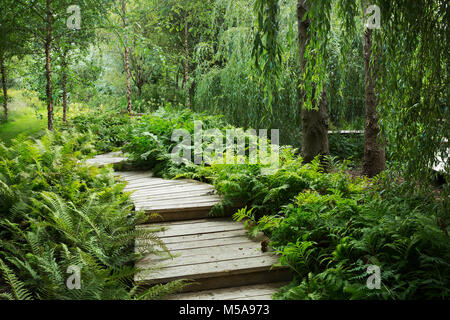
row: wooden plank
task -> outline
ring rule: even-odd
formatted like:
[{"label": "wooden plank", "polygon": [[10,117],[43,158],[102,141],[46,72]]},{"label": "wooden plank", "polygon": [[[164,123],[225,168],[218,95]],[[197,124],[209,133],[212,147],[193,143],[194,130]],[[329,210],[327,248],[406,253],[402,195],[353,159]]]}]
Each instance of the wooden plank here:
[{"label": "wooden plank", "polygon": [[161,194],[152,194],[150,193],[146,195],[142,193],[138,194],[134,193],[131,196],[132,199],[140,200],[144,200],[148,199],[157,201],[170,199],[176,199],[189,198],[187,199],[198,197],[207,197],[221,199],[221,197],[206,190],[196,190],[194,191],[190,191],[176,192]]},{"label": "wooden plank", "polygon": [[146,191],[148,190],[137,190],[132,193],[132,195],[138,198],[145,197],[150,197],[170,195],[179,194],[183,194],[187,193],[190,194],[195,193],[199,193],[207,195],[217,195],[214,190],[215,189],[205,187],[195,188],[189,186],[185,186],[181,188],[166,188],[161,190],[157,189]]},{"label": "wooden plank", "polygon": [[[232,230],[234,231],[219,232],[209,233],[190,235],[184,235],[182,236],[165,238],[164,241],[165,244],[179,243],[192,242],[195,246],[195,243],[199,241],[212,240],[217,240],[221,239],[237,237],[241,237],[241,239],[246,237],[248,232],[245,230]],[[136,239],[135,244],[137,246],[143,245],[146,243],[151,243],[151,241],[148,241]],[[216,245],[219,245],[219,241]],[[200,246],[204,247],[203,245]]]},{"label": "wooden plank", "polygon": [[156,187],[150,185],[141,187],[135,189],[135,192],[148,193],[159,193],[171,191],[184,190],[186,189],[191,190],[206,190],[215,191],[215,188],[213,186],[204,184],[175,184],[171,183],[173,184],[160,185],[159,187],[155,188]]},{"label": "wooden plank", "polygon": [[168,297],[168,300],[240,300],[240,299],[258,296],[272,295],[282,287],[288,283],[284,282],[277,282],[275,283],[270,283],[236,287],[227,288],[212,290],[208,290],[197,292],[191,293],[193,292],[173,295]]},{"label": "wooden plank", "polygon": [[[224,275],[249,273],[261,271],[268,271],[279,259],[275,256],[261,256],[253,257],[231,260],[179,266],[167,267],[157,270],[152,269],[150,272],[142,271],[135,275],[135,280],[138,282],[144,282],[148,284],[154,283],[167,282],[182,279],[199,279],[211,277],[216,277]],[[140,265],[143,270],[146,265]]]},{"label": "wooden plank", "polygon": [[147,203],[149,202],[153,204],[163,201],[169,201],[180,202],[184,203],[189,202],[190,199],[198,199],[202,198],[216,201],[220,201],[221,197],[214,195],[209,194],[202,191],[201,192],[183,193],[179,194],[175,193],[176,194],[157,195],[137,196],[133,194],[130,197],[134,204],[143,203]]},{"label": "wooden plank", "polygon": [[225,225],[218,225],[206,226],[201,229],[196,229],[187,227],[187,228],[178,229],[174,229],[170,228],[170,229],[156,234],[159,238],[174,237],[182,235],[191,235],[207,233],[220,232],[226,231],[243,230],[243,226],[238,224],[229,224]]},{"label": "wooden plank", "polygon": [[179,186],[183,186],[185,187],[189,185],[185,183],[168,183],[160,184],[156,185],[146,184],[145,183],[137,186],[133,185],[127,183],[126,188],[125,186],[126,191],[146,191],[151,192],[156,190],[160,190],[170,188],[177,189],[174,187]]},{"label": "wooden plank", "polygon": [[215,247],[228,244],[240,244],[247,243],[249,237],[245,236],[241,236],[239,237],[233,237],[214,240],[203,240],[186,242],[172,243],[167,244],[166,247],[172,252],[179,250],[192,249],[197,248],[201,245],[206,250],[211,247]]},{"label": "wooden plank", "polygon": [[157,198],[149,199],[141,199],[131,198],[136,206],[143,206],[147,209],[157,207],[162,207],[171,209],[172,208],[178,208],[180,205],[182,208],[195,207],[196,204],[211,203],[215,204],[220,202],[221,198],[217,196],[203,195],[204,196],[186,197],[179,198],[175,198],[155,199]]},{"label": "wooden plank", "polygon": [[189,184],[187,182],[183,181],[174,182],[169,180],[153,181],[149,179],[145,179],[135,182],[128,182],[127,189],[138,189],[144,187],[151,188],[149,187],[155,188],[165,186],[185,185]]},{"label": "wooden plank", "polygon": [[171,187],[161,188],[140,189],[132,190],[134,189],[126,190],[126,192],[131,192],[135,196],[139,197],[144,196],[155,196],[171,194],[180,194],[194,192],[204,192],[205,194],[217,196],[218,195],[214,190],[214,189],[202,187],[198,188],[193,188],[189,186],[184,186],[181,188],[177,188],[173,186],[169,186]]},{"label": "wooden plank", "polygon": [[178,210],[182,211],[182,210],[198,208],[211,208],[219,202],[217,201],[208,201],[210,202],[206,202],[190,204],[168,205],[159,206],[145,205],[140,205],[136,206],[136,210],[143,210],[145,211],[157,213],[161,211],[168,210],[173,211]]},{"label": "wooden plank", "polygon": [[139,175],[137,176],[123,178],[131,185],[134,184],[142,183],[140,182],[146,182],[149,184],[169,183],[173,182],[170,180],[166,180],[159,178],[152,177],[150,176]]},{"label": "wooden plank", "polygon": [[125,192],[130,192],[134,195],[140,196],[141,195],[149,195],[151,196],[156,195],[173,194],[191,192],[203,191],[206,193],[213,195],[217,195],[214,191],[214,189],[202,187],[200,188],[193,188],[189,186],[184,186],[181,188],[177,188],[173,186],[167,186],[169,187],[161,188],[153,188],[145,189],[147,188],[125,190]]},{"label": "wooden plank", "polygon": [[198,181],[187,179],[170,180],[142,175],[140,176],[134,176],[130,178],[125,177],[124,179],[128,181],[129,181],[130,185],[137,185],[142,183],[146,183],[149,185],[157,185],[165,183],[169,184],[173,184],[173,185],[181,183],[183,184],[200,185],[204,185],[206,184]]},{"label": "wooden plank", "polygon": [[128,176],[124,176],[120,175],[119,177],[124,180],[130,183],[145,179],[150,179],[154,181],[163,180],[163,179],[153,177],[153,174],[151,173],[148,173],[144,174],[140,174]]},{"label": "wooden plank", "polygon": [[183,220],[171,222],[167,222],[153,223],[144,225],[140,225],[135,228],[145,228],[150,227],[152,228],[157,225],[157,226],[164,227],[169,227],[179,225],[195,224],[209,222],[215,222],[230,221],[230,219],[224,218],[212,218],[208,219],[204,219],[190,220],[185,221]]},{"label": "wooden plank", "polygon": [[251,296],[243,297],[231,299],[229,300],[262,300],[266,301],[268,300],[272,300],[272,294],[263,294],[265,295],[261,295]]},{"label": "wooden plank", "polygon": [[123,171],[119,172],[114,172],[115,176],[122,177],[120,178],[125,179],[137,177],[142,177],[143,175],[150,178],[151,177],[153,177],[153,173],[150,171]]},{"label": "wooden plank", "polygon": [[121,163],[127,160],[125,156],[124,156],[122,152],[113,152],[108,154],[98,155],[85,161],[86,164],[91,165],[102,166]]},{"label": "wooden plank", "polygon": [[149,228],[153,229],[155,228],[164,227],[169,228],[173,230],[185,230],[186,228],[192,230],[196,230],[200,232],[206,227],[211,226],[221,226],[236,225],[240,225],[243,230],[244,224],[241,222],[237,222],[230,219],[224,218],[217,218],[215,219],[204,219],[196,220],[191,222],[169,223],[159,223],[143,225],[138,226],[139,229],[145,228]]},{"label": "wooden plank", "polygon": [[[172,210],[161,210],[157,211],[157,216],[150,216],[148,222],[156,222],[154,223],[170,221],[189,220],[193,220],[210,217],[211,207],[205,207],[203,208],[187,208],[181,211],[177,210],[178,209]],[[148,214],[155,213],[151,211],[147,211]]]},{"label": "wooden plank", "polygon": [[258,244],[246,242],[238,245],[234,244],[215,247],[211,247],[206,250],[202,248],[187,249],[171,253],[175,256],[172,258],[168,255],[149,254],[136,263],[136,267],[145,267],[146,265],[157,264],[168,267],[192,265],[207,263],[240,259],[254,257],[262,257],[267,255],[267,253],[262,252],[261,248]]},{"label": "wooden plank", "polygon": [[288,269],[284,268],[275,268],[277,269],[265,270],[248,273],[222,275],[224,276],[197,279],[196,282],[184,288],[182,292],[188,292],[215,289],[235,287],[259,284],[291,281],[292,275]]}]

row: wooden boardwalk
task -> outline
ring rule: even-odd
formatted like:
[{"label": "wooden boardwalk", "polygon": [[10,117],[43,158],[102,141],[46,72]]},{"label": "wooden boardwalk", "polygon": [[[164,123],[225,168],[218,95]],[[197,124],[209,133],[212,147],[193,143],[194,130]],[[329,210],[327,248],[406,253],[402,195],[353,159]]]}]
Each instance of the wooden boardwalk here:
[{"label": "wooden boardwalk", "polygon": [[[157,234],[170,251],[172,258],[166,253],[148,254],[136,264],[141,271],[135,277],[135,282],[149,286],[165,283],[180,279],[192,280],[192,284],[186,287],[185,292],[171,297],[169,299],[190,300],[266,300],[291,278],[288,268],[272,267],[278,262],[278,258],[274,253],[262,251],[261,241],[266,240],[263,236],[250,240],[242,223],[234,221],[230,218],[211,218],[208,211],[221,200],[211,185],[191,180],[166,180],[154,177],[151,172],[124,171],[126,172],[116,172],[117,178],[127,182],[126,191],[132,192],[131,198],[135,205],[135,210],[143,210],[150,214],[157,213],[159,218],[137,228],[147,228],[164,227],[164,231]],[[121,158],[114,155],[101,155],[98,164],[115,163],[107,158]],[[145,243],[143,239],[136,239],[136,246],[135,250],[139,251]],[[91,159],[90,164],[96,164],[97,158]]]}]

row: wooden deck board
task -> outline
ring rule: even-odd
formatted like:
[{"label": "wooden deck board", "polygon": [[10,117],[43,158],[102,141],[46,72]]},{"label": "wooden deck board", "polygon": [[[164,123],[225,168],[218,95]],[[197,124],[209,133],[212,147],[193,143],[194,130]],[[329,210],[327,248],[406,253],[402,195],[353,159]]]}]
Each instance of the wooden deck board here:
[{"label": "wooden deck board", "polygon": [[[180,279],[185,279],[198,280],[203,278],[224,276],[236,274],[246,274],[258,271],[268,271],[272,266],[278,262],[278,258],[272,255],[262,255],[264,256],[249,257],[226,260],[207,262],[203,262],[195,264],[168,266],[158,270],[153,270],[150,272],[143,271],[136,274],[135,279],[137,282],[141,282],[149,284],[173,281]],[[139,268],[146,269],[145,263],[139,262],[135,265]],[[151,268],[155,267],[152,263]]]},{"label": "wooden deck board", "polygon": [[[210,209],[222,199],[215,191],[213,186],[193,180],[167,180],[155,177],[151,172],[126,171],[114,173],[118,180],[126,183],[125,192],[130,192],[136,210],[143,210],[149,213],[158,213],[162,221],[136,227],[158,230],[156,234],[171,253],[162,251],[146,254],[135,265],[140,271],[134,276],[138,284],[150,286],[180,279],[196,281],[185,288],[185,292],[196,291],[173,296],[174,299],[240,300],[269,299],[291,276],[286,268],[273,267],[278,261],[278,257],[271,252],[261,252],[261,238],[252,240],[248,236],[242,222],[233,221],[229,218],[213,218],[208,216]],[[108,154],[91,159],[90,164],[104,165],[126,160],[118,154]],[[143,239],[135,239],[135,252],[143,252],[149,242]]]},{"label": "wooden deck board", "polygon": [[271,296],[280,288],[287,284],[284,282],[275,282],[277,283],[272,283],[235,287],[222,289],[208,290],[198,292],[184,293],[170,296],[168,299],[171,300],[242,300],[246,299],[253,298],[252,300],[271,300]]},{"label": "wooden deck board", "polygon": [[[210,279],[217,279],[217,286],[224,286],[229,277],[237,277],[237,281],[245,283],[246,276],[254,282],[271,280],[270,271],[278,261],[278,257],[270,252],[262,252],[260,241],[252,240],[247,236],[242,224],[225,218],[219,219],[203,219],[195,221],[185,222],[155,224],[147,225],[141,228],[156,227],[154,226],[169,228],[156,234],[164,242],[173,256],[173,259],[166,255],[148,254],[135,265],[141,270],[150,269],[151,273],[143,271],[136,275],[135,281],[149,285],[168,282],[179,279],[186,279],[202,282],[204,278],[209,280],[209,286],[213,285]],[[279,279],[279,273],[272,273],[277,276],[273,280]],[[253,274],[258,275],[258,279],[251,278]],[[260,274],[266,274],[266,278],[262,278]],[[136,246],[139,251],[141,243]],[[159,267],[157,271],[154,270],[155,266]]]},{"label": "wooden deck board", "polygon": [[209,212],[213,206],[220,202],[221,198],[215,192],[213,186],[193,180],[167,180],[155,177],[151,172],[125,171],[116,174],[117,178],[127,183],[124,192],[131,192],[131,199],[135,205],[135,210],[143,210],[149,213],[159,213],[161,220],[170,221],[184,219],[197,219],[207,217]]},{"label": "wooden deck board", "polygon": [[93,165],[101,167],[106,165],[110,165],[122,163],[122,162],[126,161],[126,157],[124,156],[122,152],[112,152],[110,153],[105,154],[101,155],[98,155],[93,158],[86,160],[86,162],[85,163],[89,165]]}]

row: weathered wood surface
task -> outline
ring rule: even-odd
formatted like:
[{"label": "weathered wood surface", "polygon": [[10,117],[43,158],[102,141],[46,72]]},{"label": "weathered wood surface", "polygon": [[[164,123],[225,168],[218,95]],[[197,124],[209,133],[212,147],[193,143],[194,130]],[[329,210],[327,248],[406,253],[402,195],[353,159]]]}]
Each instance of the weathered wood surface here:
[{"label": "weathered wood surface", "polygon": [[86,160],[86,164],[99,166],[99,167],[111,164],[118,164],[126,161],[127,160],[123,153],[121,152],[112,152],[110,153],[105,154],[101,155],[98,155],[93,158]]},{"label": "weathered wood surface", "polygon": [[203,218],[208,217],[211,208],[219,202],[220,198],[216,193],[213,186],[193,180],[167,180],[159,178],[153,176],[151,172],[116,172],[118,178],[128,183],[123,191],[132,192],[131,197],[136,210],[143,210],[148,213],[157,213],[162,221],[171,221]]},{"label": "weathered wood surface", "polygon": [[198,292],[184,293],[170,296],[168,300],[271,300],[271,296],[282,286],[287,284],[283,282],[278,282],[276,283],[261,284],[255,285],[245,286],[230,288],[210,290],[206,290],[202,292]]},{"label": "weathered wood surface", "polygon": [[[263,252],[261,242],[265,237],[250,239],[242,223],[233,221],[229,218],[213,218],[209,216],[210,209],[221,200],[216,193],[213,186],[190,180],[166,180],[156,177],[150,172],[127,171],[115,173],[118,180],[128,183],[124,191],[130,192],[136,210],[144,210],[149,213],[159,213],[159,221],[136,227],[158,230],[157,235],[171,253],[158,252],[145,255],[135,266],[140,270],[135,276],[135,281],[140,284],[150,286],[181,279],[193,281],[182,294],[174,295],[169,299],[188,300],[192,299],[209,300],[260,300],[271,299],[272,295],[292,277],[287,268],[274,267],[279,258],[272,252]],[[119,154],[108,154],[91,159],[90,164],[104,165],[124,161]],[[137,238],[135,242],[135,251],[143,251],[147,240]]]},{"label": "weathered wood surface", "polygon": [[[287,280],[290,274],[277,272],[272,266],[278,262],[278,257],[270,252],[262,252],[260,241],[252,240],[247,236],[242,223],[220,218],[222,219],[205,219],[190,221],[148,225],[141,228],[169,227],[156,235],[164,242],[172,254],[172,258],[167,255],[151,254],[146,255],[136,266],[140,269],[149,269],[150,273],[143,271],[136,275],[135,281],[149,285],[183,279],[187,279],[199,282],[203,279],[214,278],[216,287],[229,286],[230,276],[245,278],[249,281],[258,283],[260,279],[253,278],[254,274],[265,273],[264,282],[271,282]],[[136,250],[140,250],[143,244],[138,238],[136,242]],[[197,285],[196,290],[203,287]],[[158,270],[154,270],[155,266]]]}]

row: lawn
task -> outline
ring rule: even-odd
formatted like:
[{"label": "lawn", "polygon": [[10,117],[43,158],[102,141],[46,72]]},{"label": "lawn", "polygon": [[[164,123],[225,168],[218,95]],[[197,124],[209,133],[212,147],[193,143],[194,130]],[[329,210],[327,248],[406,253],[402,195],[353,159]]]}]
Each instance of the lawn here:
[{"label": "lawn", "polygon": [[30,92],[23,90],[15,90],[11,89],[8,93],[10,97],[9,110],[9,122],[0,124],[0,141],[10,146],[12,140],[20,135],[25,136],[31,136],[36,135],[45,130],[46,125],[45,108],[43,102],[41,101]]}]

